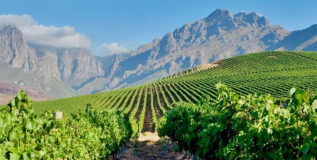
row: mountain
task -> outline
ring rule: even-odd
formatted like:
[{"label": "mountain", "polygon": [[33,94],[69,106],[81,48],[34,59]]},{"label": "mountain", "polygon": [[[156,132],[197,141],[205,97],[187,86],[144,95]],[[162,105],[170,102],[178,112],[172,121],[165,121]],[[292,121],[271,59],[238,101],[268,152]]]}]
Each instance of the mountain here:
[{"label": "mountain", "polygon": [[249,13],[241,12],[233,15],[229,10],[221,9],[217,9],[208,16],[200,20],[186,24],[165,35],[161,38],[154,39],[151,43],[145,44],[141,46],[136,50],[125,54],[116,54],[111,56],[103,57],[93,56],[88,49],[82,48],[57,48],[46,46],[40,46],[28,43],[24,39],[22,32],[16,26],[5,26],[0,29],[0,64],[1,66],[0,71],[4,76],[0,76],[0,81],[12,84],[22,84],[40,90],[49,95],[58,98],[84,94],[94,93],[111,90],[144,83],[179,72],[188,68],[222,59],[254,52],[274,50],[306,50],[317,51],[317,24],[305,29],[291,32],[278,25],[271,25],[268,19],[265,17],[253,12]]},{"label": "mountain", "polygon": [[270,46],[269,50],[295,50],[312,51],[316,51],[317,49],[317,24],[315,24],[306,29],[292,32],[281,41],[280,41],[274,45]]},{"label": "mountain", "polygon": [[104,75],[104,72],[102,68],[102,64],[98,61],[97,61],[95,57],[91,55],[90,51],[87,49],[65,49],[67,50],[60,51],[59,56],[58,66],[59,70],[61,73],[61,77],[63,81],[72,86],[76,87],[87,80],[92,77],[100,76]]},{"label": "mountain", "polygon": [[81,84],[93,77],[105,75],[102,67],[102,63],[97,60],[90,52],[90,51],[84,48],[57,48],[46,46],[40,46],[32,44],[27,44],[21,31],[15,26],[8,25],[10,26],[4,26],[0,28],[0,74],[1,72],[0,80],[8,84],[32,87],[41,91],[50,96],[57,98],[67,97],[71,96],[78,95],[77,90]]},{"label": "mountain", "polygon": [[168,33],[161,39],[156,39],[151,43],[141,46],[138,50],[131,52],[129,56],[111,67],[113,72],[110,76],[111,82],[105,86],[109,89],[120,88],[126,86],[138,84],[153,80],[165,76],[176,73],[180,71],[194,66],[203,64],[234,56],[255,52],[267,50],[270,46],[275,45],[291,33],[280,26],[274,26],[270,24],[268,19],[253,12],[248,14],[243,12],[233,15],[227,10],[218,9],[202,20],[186,24],[172,32]]},{"label": "mountain", "polygon": [[5,62],[10,63],[11,67],[14,68],[20,68],[24,70],[25,71],[34,71],[36,68],[36,56],[34,50],[28,47],[25,41],[22,33],[19,29],[14,26],[5,26],[1,28],[0,27],[1,32],[0,33],[0,46],[1,50],[0,55],[0,59]]},{"label": "mountain", "polygon": [[0,28],[0,74],[1,72],[0,80],[8,84],[18,85],[31,87],[31,88],[40,90],[49,95],[57,98],[62,97],[66,97],[76,95],[76,92],[74,91],[62,81],[60,80],[57,66],[55,62],[58,58],[54,55],[44,56],[44,52],[42,57],[37,56],[38,52],[27,44],[21,31],[17,27],[13,26],[5,26]]}]

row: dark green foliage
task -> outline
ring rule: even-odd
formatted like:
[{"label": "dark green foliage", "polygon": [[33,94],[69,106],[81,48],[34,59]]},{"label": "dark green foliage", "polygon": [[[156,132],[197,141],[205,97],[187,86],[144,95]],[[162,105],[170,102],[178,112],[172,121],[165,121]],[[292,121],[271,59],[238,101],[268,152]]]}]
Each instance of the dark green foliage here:
[{"label": "dark green foliage", "polygon": [[172,140],[177,141],[180,147],[193,153],[204,159],[303,159],[307,159],[316,158],[317,152],[317,118],[316,110],[317,106],[317,100],[310,105],[308,96],[306,91],[298,89],[292,88],[290,92],[290,97],[287,101],[287,106],[275,105],[272,97],[268,95],[258,95],[256,94],[244,96],[239,96],[226,86],[220,83],[216,85],[217,91],[217,98],[215,102],[205,98],[199,104],[185,103],[178,103],[176,108],[167,112],[160,122],[159,136],[169,136]]}]

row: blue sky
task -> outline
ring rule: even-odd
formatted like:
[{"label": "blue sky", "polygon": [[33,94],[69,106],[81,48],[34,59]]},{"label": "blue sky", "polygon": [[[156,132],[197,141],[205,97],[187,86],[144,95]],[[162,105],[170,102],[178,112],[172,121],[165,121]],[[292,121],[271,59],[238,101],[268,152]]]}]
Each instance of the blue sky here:
[{"label": "blue sky", "polygon": [[[270,20],[271,24],[278,24],[291,31],[306,28],[313,24],[317,24],[317,1],[313,0],[214,0],[114,0],[110,1],[106,0],[56,0],[52,1],[44,0],[32,0],[28,1],[16,0],[0,0],[0,15],[20,15],[27,14],[38,26],[48,26],[43,32],[53,27],[56,29],[68,26],[73,28],[63,28],[63,30],[58,30],[59,34],[62,32],[77,32],[72,34],[76,38],[84,36],[90,40],[89,49],[95,54],[105,55],[111,53],[105,53],[110,51],[105,51],[101,50],[103,43],[105,47],[113,46],[122,51],[126,50],[133,50],[142,44],[150,42],[155,38],[162,37],[165,33],[170,32],[186,23],[196,21],[206,17],[211,13],[218,8],[227,9],[234,14],[241,11],[249,12],[253,11],[265,16]],[[29,37],[30,41],[36,41],[36,38]],[[87,43],[83,39],[79,44]],[[60,42],[67,43],[67,38]],[[58,47],[59,43],[55,41]]]}]

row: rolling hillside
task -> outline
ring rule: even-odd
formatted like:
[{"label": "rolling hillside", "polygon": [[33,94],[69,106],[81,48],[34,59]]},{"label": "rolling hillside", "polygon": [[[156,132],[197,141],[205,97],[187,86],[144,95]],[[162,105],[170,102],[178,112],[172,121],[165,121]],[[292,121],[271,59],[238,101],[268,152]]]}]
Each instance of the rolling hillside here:
[{"label": "rolling hillside", "polygon": [[278,98],[287,97],[289,89],[293,86],[304,89],[309,89],[313,91],[317,89],[317,52],[274,51],[270,52],[264,52],[249,54],[221,60],[214,63],[195,67],[178,74],[154,81],[143,85],[106,92],[82,96],[42,102],[37,102],[34,104],[36,112],[41,112],[48,109],[55,110],[60,110],[69,113],[85,110],[86,104],[90,103],[95,108],[120,110],[126,113],[130,116],[138,120],[142,130],[147,131],[154,130],[154,125],[157,121],[165,112],[173,107],[172,103],[180,101],[190,101],[195,102],[199,100],[202,95],[209,95],[215,99],[216,91],[215,84],[220,81],[233,89],[236,93],[244,95],[252,93],[261,93],[270,94]]}]

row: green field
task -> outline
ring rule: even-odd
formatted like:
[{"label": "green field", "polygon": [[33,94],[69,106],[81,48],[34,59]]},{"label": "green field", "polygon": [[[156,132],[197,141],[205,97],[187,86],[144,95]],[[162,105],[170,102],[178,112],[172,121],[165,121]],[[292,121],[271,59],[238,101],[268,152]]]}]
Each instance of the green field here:
[{"label": "green field", "polygon": [[83,111],[89,102],[95,109],[107,109],[120,110],[126,113],[130,116],[138,120],[143,131],[154,131],[154,125],[161,116],[168,110],[172,108],[174,102],[183,101],[197,102],[202,95],[208,95],[215,99],[216,91],[215,84],[220,81],[225,84],[238,94],[243,95],[254,93],[270,94],[274,97],[279,98],[288,97],[289,88],[296,87],[313,91],[317,90],[317,52],[279,52],[275,51],[273,52],[265,52],[249,54],[221,60],[216,63],[220,66],[203,70],[198,67],[153,82],[138,86],[113,91],[49,101],[34,103],[35,112],[41,112],[45,110],[59,110],[68,113]]}]

